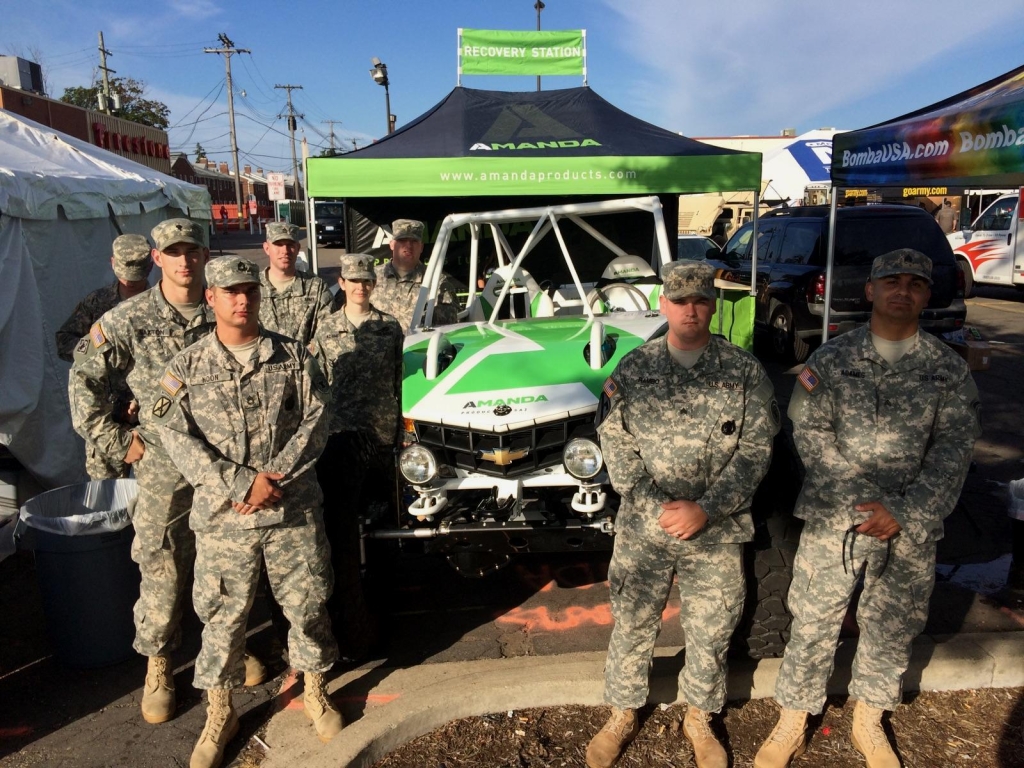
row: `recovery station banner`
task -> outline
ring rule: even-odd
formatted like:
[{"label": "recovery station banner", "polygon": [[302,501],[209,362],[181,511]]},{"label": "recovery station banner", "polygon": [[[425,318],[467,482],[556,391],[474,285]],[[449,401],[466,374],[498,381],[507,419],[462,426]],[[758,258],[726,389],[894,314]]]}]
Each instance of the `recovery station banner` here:
[{"label": "recovery station banner", "polygon": [[522,31],[459,29],[459,57],[461,74],[486,75],[583,75],[585,71],[585,30]]}]

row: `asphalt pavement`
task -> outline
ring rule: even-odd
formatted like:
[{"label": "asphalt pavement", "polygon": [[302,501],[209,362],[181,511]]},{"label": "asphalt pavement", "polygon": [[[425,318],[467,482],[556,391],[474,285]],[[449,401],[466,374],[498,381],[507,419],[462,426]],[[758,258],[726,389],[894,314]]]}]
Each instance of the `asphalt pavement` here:
[{"label": "asphalt pavement", "polygon": [[[605,579],[607,555],[527,557],[487,580],[466,580],[435,557],[411,557],[397,564],[374,658],[365,664],[338,664],[330,690],[351,724],[331,744],[321,746],[302,710],[297,681],[279,664],[271,668],[279,675],[262,686],[235,693],[243,728],[229,749],[225,765],[365,766],[389,750],[456,717],[534,706],[600,703],[603,660],[611,626]],[[205,718],[200,693],[191,687],[192,661],[198,648],[199,622],[187,615],[183,631],[184,645],[175,656],[179,717],[163,726],[146,725],[137,714],[145,663],[140,657],[98,671],[64,669],[51,654],[30,552],[20,552],[0,564],[0,766],[52,766],[72,768],[185,765]],[[1004,578],[1008,548],[1004,484],[1024,474],[1024,412],[1019,406],[1019,372],[1024,369],[1024,293],[986,288],[968,302],[968,318],[993,345],[991,370],[976,373],[985,408],[985,433],[975,449],[975,465],[961,498],[962,508],[933,599],[930,623],[916,644],[906,690],[941,690],[1024,685],[1024,615],[999,604],[987,589],[961,577],[973,567],[994,571],[989,584]],[[674,592],[667,608],[656,654],[652,700],[672,702],[685,641],[676,619],[679,608]],[[771,695],[778,661],[735,660],[732,666],[729,695],[739,699]],[[264,604],[258,600],[250,626],[250,645],[273,664],[277,660]],[[212,243],[214,253],[262,258],[261,237],[233,234]],[[845,692],[855,632],[847,632],[831,686],[835,693]],[[775,366],[771,372],[780,392],[791,389],[795,370]]]}]

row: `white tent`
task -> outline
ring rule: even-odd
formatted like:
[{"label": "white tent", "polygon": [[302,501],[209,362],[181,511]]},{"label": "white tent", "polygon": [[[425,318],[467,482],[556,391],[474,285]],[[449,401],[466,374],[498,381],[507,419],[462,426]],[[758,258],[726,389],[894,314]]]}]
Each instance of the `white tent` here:
[{"label": "white tent", "polygon": [[832,129],[821,129],[804,133],[785,146],[764,157],[762,172],[763,188],[762,197],[767,201],[779,200],[793,204],[803,200],[805,188],[810,184],[830,185],[832,138],[836,131]]},{"label": "white tent", "polygon": [[148,235],[157,222],[177,215],[209,220],[212,210],[207,189],[187,183],[0,109],[0,441],[44,486],[53,487],[85,479],[83,444],[72,429],[67,394],[68,364],[57,357],[54,335],[83,296],[113,280],[109,261],[113,239],[124,232]]}]

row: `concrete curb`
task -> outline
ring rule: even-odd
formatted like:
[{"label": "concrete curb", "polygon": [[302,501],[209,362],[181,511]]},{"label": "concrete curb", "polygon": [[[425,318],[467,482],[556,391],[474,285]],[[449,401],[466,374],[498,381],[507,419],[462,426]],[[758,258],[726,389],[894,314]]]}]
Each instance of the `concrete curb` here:
[{"label": "concrete curb", "polygon": [[[594,706],[602,704],[604,652],[421,665],[410,669],[363,668],[351,671],[334,681],[331,691],[348,718],[359,717],[326,747],[320,747],[302,710],[287,709],[274,715],[265,738],[272,747],[262,767],[273,768],[296,765],[365,767],[411,740],[455,719],[524,708],[574,704]],[[1024,636],[1024,632],[918,637],[904,685],[905,691],[933,691],[1024,686]],[[765,698],[772,695],[780,663],[779,659],[735,660],[730,664],[729,699]],[[657,649],[652,674],[650,702],[673,703],[677,696],[676,678],[682,663],[680,648]],[[845,640],[840,646],[829,688],[831,694],[846,694],[855,642]]]}]

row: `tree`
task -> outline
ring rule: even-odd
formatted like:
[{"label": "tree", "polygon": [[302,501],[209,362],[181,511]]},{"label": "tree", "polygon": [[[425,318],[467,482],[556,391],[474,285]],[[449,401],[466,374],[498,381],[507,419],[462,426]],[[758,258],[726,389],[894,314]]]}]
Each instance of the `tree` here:
[{"label": "tree", "polygon": [[[145,84],[132,78],[115,78],[110,79],[111,94],[118,94],[120,98],[120,107],[117,111],[117,115],[131,121],[165,130],[169,125],[170,108],[161,102],[144,98],[145,94]],[[67,87],[59,100],[81,107],[94,110],[98,108],[97,96],[102,90],[102,84],[95,83],[89,87]]]},{"label": "tree", "polygon": [[206,159],[207,155],[206,151],[198,141],[194,152],[196,161]]}]

